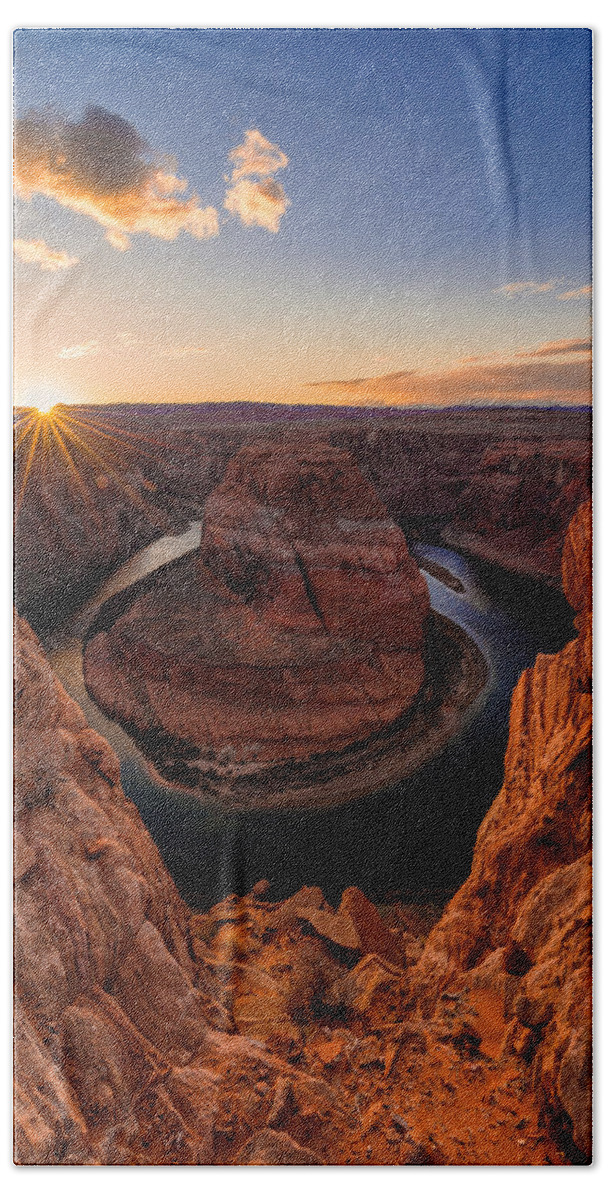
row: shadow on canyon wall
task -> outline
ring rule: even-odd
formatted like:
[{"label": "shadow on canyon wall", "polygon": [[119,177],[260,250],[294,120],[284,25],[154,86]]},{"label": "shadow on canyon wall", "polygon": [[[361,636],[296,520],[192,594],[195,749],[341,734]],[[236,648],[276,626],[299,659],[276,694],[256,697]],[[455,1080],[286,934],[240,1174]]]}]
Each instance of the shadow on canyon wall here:
[{"label": "shadow on canyon wall", "polygon": [[[52,673],[36,634],[46,637],[91,597],[115,566],[155,539],[200,518],[230,459],[256,435],[282,446],[295,432],[286,412],[265,414],[261,429],[247,412],[174,411],[112,411],[116,439],[107,451],[108,409],[87,413],[94,453],[78,458],[79,488],[49,444],[28,478],[17,453],[16,828],[16,1162],[42,1164],[576,1164],[590,1161],[590,537],[588,413],[523,411],[357,416],[309,413],[296,432],[308,444],[311,434],[352,457],[421,562],[428,554],[443,577],[425,574],[434,605],[467,604],[477,587],[482,607],[458,610],[458,619],[495,650],[498,679],[480,719],[424,768],[427,773],[333,810],[211,815],[182,803],[176,840],[176,813],[161,790],[130,801],[133,767],[120,761]],[[461,595],[445,575],[456,568],[445,547],[456,547],[471,575]],[[404,808],[408,809],[407,838],[395,837]],[[428,820],[434,797],[442,797],[433,822]],[[172,874],[196,910],[180,898]]]},{"label": "shadow on canyon wall", "polygon": [[222,1163],[287,1165],[358,1164],[570,1164],[590,1160],[590,638],[590,512],[585,504],[571,521],[563,553],[563,589],[576,615],[577,637],[524,672],[513,696],[504,783],[479,832],[469,878],[430,930],[429,911],[402,904],[377,910],[358,888],[345,888],[339,907],[330,906],[317,886],[306,887],[290,899],[273,903],[262,880],[244,897],[230,896],[207,913],[193,914],[181,900],[135,807],[123,794],[117,758],[54,677],[35,636],[23,620],[18,621],[16,711],[16,1162],[44,1164]]}]

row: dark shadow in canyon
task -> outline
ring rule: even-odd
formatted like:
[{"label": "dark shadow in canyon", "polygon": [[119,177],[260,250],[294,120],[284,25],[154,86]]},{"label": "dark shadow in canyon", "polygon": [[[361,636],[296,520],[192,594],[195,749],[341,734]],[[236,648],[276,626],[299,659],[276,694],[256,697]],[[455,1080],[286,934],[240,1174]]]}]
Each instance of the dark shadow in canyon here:
[{"label": "dark shadow in canyon", "polygon": [[[355,884],[377,903],[398,898],[408,903],[445,903],[468,875],[478,827],[503,782],[511,684],[506,678],[483,709],[447,747],[411,777],[355,802],[330,809],[264,811],[241,813],[206,806],[182,793],[176,801],[168,790],[143,777],[133,762],[123,762],[122,785],[134,799],[183,897],[192,907],[203,910],[228,893],[246,894],[259,879],[269,879],[272,899],[288,896],[305,883],[317,883],[331,903],[336,903],[345,887]],[[468,559],[471,574],[491,605],[523,632],[522,645],[512,645],[515,677],[541,653],[553,653],[573,637],[572,611],[561,594],[537,581]]]}]

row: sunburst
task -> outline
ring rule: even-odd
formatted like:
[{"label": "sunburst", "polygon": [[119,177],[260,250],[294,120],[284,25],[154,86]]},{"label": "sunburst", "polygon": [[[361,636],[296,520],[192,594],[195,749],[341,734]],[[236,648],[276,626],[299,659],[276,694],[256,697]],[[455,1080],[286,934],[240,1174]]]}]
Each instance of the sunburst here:
[{"label": "sunburst", "polygon": [[[168,530],[171,522],[141,493],[147,482],[141,479],[141,459],[156,461],[169,444],[159,439],[138,434],[105,420],[96,411],[90,421],[80,406],[74,411],[50,389],[40,389],[31,399],[31,405],[17,414],[15,424],[16,515],[18,515],[29,493],[34,468],[42,473],[41,478],[60,471],[65,483],[78,493],[97,528],[101,532],[99,507],[95,497],[95,480],[101,475],[108,479],[130,504],[141,511],[157,528]],[[46,503],[43,487],[41,502]],[[140,471],[132,469],[139,464]]]},{"label": "sunburst", "polygon": [[57,404],[57,403],[51,395],[44,397],[35,405],[37,413],[43,415],[48,415],[53,411]]}]

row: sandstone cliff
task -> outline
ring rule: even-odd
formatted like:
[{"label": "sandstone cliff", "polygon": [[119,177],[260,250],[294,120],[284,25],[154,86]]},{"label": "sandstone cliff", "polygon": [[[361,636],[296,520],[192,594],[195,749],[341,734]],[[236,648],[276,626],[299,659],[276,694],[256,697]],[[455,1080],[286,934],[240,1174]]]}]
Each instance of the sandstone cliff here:
[{"label": "sandstone cliff", "polygon": [[504,787],[480,829],[471,875],[430,934],[410,910],[378,912],[356,888],[349,888],[336,912],[313,887],[281,903],[267,903],[264,883],[246,898],[230,897],[206,914],[190,914],[182,904],[134,807],[121,791],[117,760],[55,679],[32,632],[20,621],[17,628],[16,931],[16,1160],[23,1163],[219,1163],[313,1165],[328,1163],[569,1163],[589,1160],[590,966],[589,913],[590,513],[582,508],[571,524],[563,555],[565,592],[577,613],[578,638],[555,656],[542,656],[515,689]]},{"label": "sandstone cliff", "polygon": [[448,543],[506,567],[551,581],[559,582],[562,548],[565,532],[571,517],[588,495],[589,452],[586,443],[572,441],[529,443],[503,441],[484,450],[461,494],[457,508],[442,534]]},{"label": "sandstone cliff", "polygon": [[120,789],[118,761],[108,745],[87,726],[81,711],[55,679],[36,639],[22,620],[18,622],[16,645],[16,822],[15,826],[16,1104],[16,1158],[23,1163],[55,1163],[157,1161],[167,1134],[180,1161],[196,1161],[208,1154],[203,1113],[208,1102],[210,1080],[185,1069],[205,1039],[209,1001],[194,985],[194,968],[189,952],[186,911],[135,808]]},{"label": "sandstone cliff", "polygon": [[590,1153],[591,933],[591,851],[590,762],[591,744],[591,514],[589,502],[579,509],[569,527],[563,554],[563,584],[566,597],[575,610],[578,637],[554,656],[540,655],[534,667],[524,672],[513,694],[504,786],[479,829],[470,875],[431,934],[411,986],[426,1014],[437,1010],[438,997],[447,986],[451,994],[478,990],[499,996],[505,1029],[505,1047],[526,1062],[543,1108],[584,1157]]},{"label": "sandstone cliff", "polygon": [[[16,601],[19,611],[42,636],[83,603],[113,568],[147,544],[168,533],[181,531],[201,513],[204,499],[221,476],[234,441],[228,433],[218,437],[197,428],[186,433],[155,428],[154,417],[131,422],[112,407],[102,410],[69,406],[29,423],[22,419],[16,429],[15,464]],[[36,452],[30,462],[33,440]]]},{"label": "sandstone cliff", "polygon": [[276,445],[263,442],[244,447],[230,461],[222,484],[209,496],[198,564],[180,563],[169,569],[106,628],[96,633],[87,644],[84,657],[86,686],[103,709],[145,739],[160,730],[165,740],[192,747],[197,769],[211,774],[304,760],[364,740],[406,713],[424,680],[423,643],[429,603],[427,584],[409,553],[405,539],[348,453],[321,443]]}]

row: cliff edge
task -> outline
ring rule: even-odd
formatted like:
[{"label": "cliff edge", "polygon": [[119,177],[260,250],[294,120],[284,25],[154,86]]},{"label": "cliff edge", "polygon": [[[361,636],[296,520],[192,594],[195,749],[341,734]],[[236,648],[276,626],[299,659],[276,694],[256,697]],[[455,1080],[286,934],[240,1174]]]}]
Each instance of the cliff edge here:
[{"label": "cliff edge", "polygon": [[568,528],[561,562],[564,594],[575,611],[578,636],[555,655],[539,655],[534,666],[523,673],[513,694],[503,787],[483,821],[478,834],[470,875],[430,935],[412,985],[423,1013],[437,1012],[446,988],[452,993],[482,990],[500,997],[505,1033],[505,1052],[510,1050],[529,1066],[530,1077],[548,1116],[573,1143],[577,1153],[587,1159],[591,1149],[591,813],[590,793],[592,704],[591,693],[591,507],[589,501],[578,509]]},{"label": "cliff edge", "polygon": [[56,680],[30,627],[17,622],[15,883],[16,889],[16,1059],[15,1158],[22,1164],[268,1163],[276,1165],[450,1163],[587,1163],[590,1155],[590,604],[590,510],[586,504],[570,524],[563,555],[564,589],[576,613],[578,637],[556,655],[539,657],[514,690],[504,785],[480,829],[469,878],[429,934],[411,910],[378,912],[356,888],[348,888],[335,912],[313,886],[282,902],[269,903],[262,883],[247,898],[229,897],[206,914],[191,914],[183,904],[134,805],[123,795],[117,758]]}]

